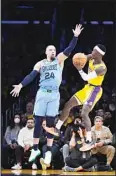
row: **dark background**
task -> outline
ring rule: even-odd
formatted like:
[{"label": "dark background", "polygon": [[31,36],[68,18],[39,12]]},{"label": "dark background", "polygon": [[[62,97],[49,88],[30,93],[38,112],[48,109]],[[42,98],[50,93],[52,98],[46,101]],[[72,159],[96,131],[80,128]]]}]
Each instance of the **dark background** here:
[{"label": "dark background", "polygon": [[[105,94],[110,97],[115,86],[115,33],[116,29],[115,20],[115,9],[116,5],[115,1],[49,1],[24,1],[12,0],[8,1],[4,0],[2,2],[2,113],[8,108],[13,106],[12,105],[18,98],[12,98],[10,94],[9,94],[12,89],[12,84],[17,84],[32,70],[35,63],[39,60],[43,59],[44,55],[45,47],[49,44],[53,44],[57,47],[57,53],[61,51],[66,47],[70,41],[73,35],[72,30],[75,26],[75,24],[87,22],[83,24],[84,30],[79,38],[78,43],[74,51],[70,57],[66,62],[63,74],[63,80],[67,80],[66,81],[70,88],[73,84],[78,90],[83,86],[83,82],[78,73],[72,64],[72,57],[75,52],[79,52],[90,53],[92,49],[96,44],[100,43],[105,45],[107,50],[104,60],[107,65],[108,70],[103,86]],[[34,81],[35,82],[22,90],[21,95],[23,97],[30,95],[34,97],[37,89],[36,83],[38,82]],[[3,24],[3,21],[28,21],[28,24]],[[111,21],[114,23],[110,25],[104,25],[102,22],[104,21]],[[97,21],[99,24],[91,24],[91,21]],[[44,24],[44,21],[49,21],[51,24]],[[34,21],[39,21],[39,24],[34,24],[33,25]],[[55,29],[53,34],[52,30],[53,24]],[[54,14],[56,9],[56,18]],[[73,94],[70,90],[70,96]],[[32,90],[30,94],[30,89]],[[53,17],[55,18],[53,21]]]},{"label": "dark background", "polygon": [[[116,117],[116,88],[115,90],[116,59],[116,2],[111,0],[107,1],[85,1],[81,0],[73,1],[75,0],[65,1],[61,0],[57,1],[33,0],[2,0],[2,26],[1,24],[2,31],[1,35],[2,59],[2,89],[1,93],[2,99],[1,133],[2,139],[8,123],[13,118],[15,109],[20,111],[20,115],[26,113],[26,103],[34,100],[38,86],[39,76],[28,86],[21,90],[20,97],[14,99],[10,94],[13,84],[19,84],[26,75],[32,70],[35,63],[44,58],[45,58],[45,50],[46,46],[52,44],[56,46],[58,53],[67,47],[73,36],[72,29],[75,25],[80,23],[83,24],[84,29],[78,40],[78,43],[71,55],[66,61],[63,73],[63,80],[60,89],[61,96],[60,109],[61,111],[65,103],[74,93],[83,87],[85,83],[82,79],[72,63],[72,58],[75,53],[79,52],[83,52],[86,54],[90,53],[95,45],[100,43],[106,46],[106,54],[104,58],[108,70],[103,83],[103,95],[99,102],[98,102],[90,115],[91,120],[93,121],[96,114],[101,108],[104,112],[110,112],[112,116],[108,119],[106,119],[106,124],[111,130],[112,134],[116,133],[115,127]],[[108,22],[112,22],[112,24],[103,24],[104,21]],[[87,64],[83,71],[87,72]],[[21,24],[16,24],[19,21]],[[29,24],[22,24],[26,22]]]}]

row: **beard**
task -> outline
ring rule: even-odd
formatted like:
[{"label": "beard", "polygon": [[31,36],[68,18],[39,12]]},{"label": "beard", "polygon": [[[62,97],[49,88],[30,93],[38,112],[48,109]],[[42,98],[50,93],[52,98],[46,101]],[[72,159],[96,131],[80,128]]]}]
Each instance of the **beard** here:
[{"label": "beard", "polygon": [[54,61],[55,60],[55,56],[51,56],[51,60]]}]

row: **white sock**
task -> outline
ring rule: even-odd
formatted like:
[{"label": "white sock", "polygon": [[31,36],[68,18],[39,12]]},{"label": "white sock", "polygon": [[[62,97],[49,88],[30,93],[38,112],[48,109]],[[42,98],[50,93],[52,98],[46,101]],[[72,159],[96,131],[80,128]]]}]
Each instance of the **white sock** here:
[{"label": "white sock", "polygon": [[92,131],[87,131],[86,137],[86,141],[92,142],[90,141],[92,141],[91,132]]},{"label": "white sock", "polygon": [[63,125],[64,121],[58,120],[57,125],[56,123],[56,127],[59,131],[62,125]]}]

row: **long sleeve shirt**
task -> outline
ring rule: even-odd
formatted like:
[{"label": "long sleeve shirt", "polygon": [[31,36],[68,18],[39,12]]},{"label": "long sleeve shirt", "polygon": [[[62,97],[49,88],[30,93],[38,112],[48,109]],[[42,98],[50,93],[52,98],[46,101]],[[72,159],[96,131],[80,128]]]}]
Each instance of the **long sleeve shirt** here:
[{"label": "long sleeve shirt", "polygon": [[95,141],[96,143],[97,139],[100,139],[100,141],[103,141],[105,145],[112,143],[112,138],[113,136],[109,128],[105,126],[104,127],[103,125],[101,130],[97,130],[96,131],[95,126],[94,126],[91,128],[93,141]]},{"label": "long sleeve shirt", "polygon": [[26,127],[25,127],[21,129],[18,136],[18,144],[23,147],[25,147],[23,146],[30,144],[28,145],[33,146],[33,138],[34,128],[30,129]]},{"label": "long sleeve shirt", "polygon": [[5,136],[4,137],[7,144],[10,145],[11,144],[13,140],[17,141],[19,130],[20,132],[20,127],[19,126],[15,126],[12,130],[9,125],[6,129]]}]

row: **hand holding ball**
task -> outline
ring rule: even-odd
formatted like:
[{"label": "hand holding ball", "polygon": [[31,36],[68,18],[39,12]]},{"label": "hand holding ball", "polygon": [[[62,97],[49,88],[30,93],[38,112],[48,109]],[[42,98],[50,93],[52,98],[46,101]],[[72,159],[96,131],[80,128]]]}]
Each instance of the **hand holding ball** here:
[{"label": "hand holding ball", "polygon": [[78,68],[82,69],[85,65],[87,61],[87,56],[83,53],[76,53],[73,57],[72,59],[74,67],[75,66],[78,70]]}]

